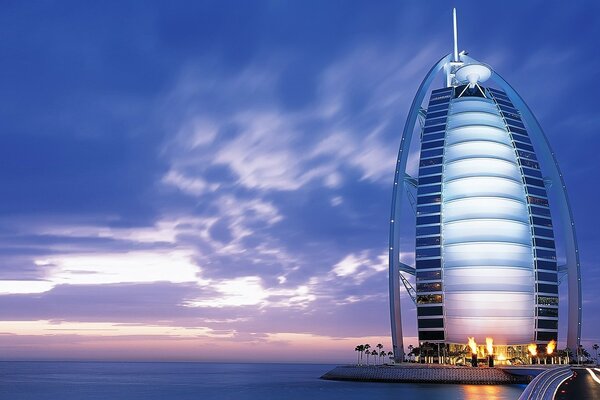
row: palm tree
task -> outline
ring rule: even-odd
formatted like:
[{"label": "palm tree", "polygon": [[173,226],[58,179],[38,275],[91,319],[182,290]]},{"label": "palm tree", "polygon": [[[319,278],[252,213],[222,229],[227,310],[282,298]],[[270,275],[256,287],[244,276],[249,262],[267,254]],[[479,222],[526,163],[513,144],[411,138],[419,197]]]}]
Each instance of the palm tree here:
[{"label": "palm tree", "polygon": [[359,366],[360,365],[362,365],[363,353],[365,350],[365,346],[363,345],[358,345],[357,347],[359,352],[360,358]]},{"label": "palm tree", "polygon": [[412,344],[408,346],[409,354],[409,359],[410,359],[415,356],[414,355],[413,352],[414,346]]},{"label": "palm tree", "polygon": [[357,365],[359,365],[360,361],[359,362],[360,358],[360,350],[361,352],[360,346],[356,346],[354,350],[356,353],[357,351]]},{"label": "palm tree", "polygon": [[379,354],[380,365],[382,363],[381,361],[382,357],[385,357],[386,353],[384,350],[381,350]]},{"label": "palm tree", "polygon": [[379,342],[376,346],[376,348],[380,350],[380,352],[383,348],[383,345],[380,343]]},{"label": "palm tree", "polygon": [[392,351],[388,351],[387,355],[390,360],[393,358],[394,354]]},{"label": "palm tree", "polygon": [[367,367],[369,364],[369,355],[371,355],[371,352],[367,349],[365,352],[365,353],[367,357]]},{"label": "palm tree", "polygon": [[598,350],[600,347],[598,344],[594,344],[592,347],[595,352],[595,359],[597,365],[598,363]]}]

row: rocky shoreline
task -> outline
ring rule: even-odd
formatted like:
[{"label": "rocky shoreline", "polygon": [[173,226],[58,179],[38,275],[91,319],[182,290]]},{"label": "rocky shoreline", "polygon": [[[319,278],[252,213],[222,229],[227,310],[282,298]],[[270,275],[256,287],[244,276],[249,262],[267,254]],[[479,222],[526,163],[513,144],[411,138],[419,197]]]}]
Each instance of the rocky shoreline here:
[{"label": "rocky shoreline", "polygon": [[351,365],[339,366],[324,374],[321,379],[330,380],[399,383],[423,383],[456,384],[500,385],[505,384],[528,384],[532,377],[524,375],[519,376],[510,374],[499,368],[481,368],[434,365],[412,364],[403,364],[401,365],[361,366]]}]

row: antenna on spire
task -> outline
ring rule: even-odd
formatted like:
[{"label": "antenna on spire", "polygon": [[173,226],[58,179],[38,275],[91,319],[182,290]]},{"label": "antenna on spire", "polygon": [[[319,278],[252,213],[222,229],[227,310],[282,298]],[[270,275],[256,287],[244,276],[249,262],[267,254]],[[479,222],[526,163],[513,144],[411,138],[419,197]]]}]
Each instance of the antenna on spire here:
[{"label": "antenna on spire", "polygon": [[454,57],[453,61],[455,62],[459,62],[458,48],[457,29],[457,27],[456,8],[453,8],[453,18],[454,46]]}]

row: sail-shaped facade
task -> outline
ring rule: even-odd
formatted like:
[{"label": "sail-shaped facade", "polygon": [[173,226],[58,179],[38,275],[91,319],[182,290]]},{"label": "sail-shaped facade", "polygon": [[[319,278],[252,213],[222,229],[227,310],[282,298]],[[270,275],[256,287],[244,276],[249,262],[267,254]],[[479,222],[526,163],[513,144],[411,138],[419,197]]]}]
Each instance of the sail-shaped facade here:
[{"label": "sail-shaped facade", "polygon": [[[422,83],[413,102],[401,141],[395,177],[390,226],[390,302],[394,351],[397,361],[404,357],[400,311],[400,284],[404,283],[416,304],[419,341],[452,344],[466,343],[468,336],[480,342],[491,336],[498,345],[542,344],[558,338],[558,287],[561,274],[568,276],[569,293],[567,346],[576,347],[580,342],[581,306],[579,260],[573,221],[561,172],[540,125],[520,96],[493,69],[456,50],[432,67]],[[416,190],[416,214],[415,265],[409,266],[399,262],[402,196],[406,190]],[[413,136],[420,140],[419,174],[413,178],[406,174],[408,152]],[[566,259],[565,266],[557,266],[554,220],[560,218]],[[434,77],[443,73],[446,77],[446,87],[431,89]],[[416,288],[412,288],[403,274],[415,275]],[[550,211],[549,190],[553,190],[556,203]],[[414,127],[420,118],[419,130]]]}]

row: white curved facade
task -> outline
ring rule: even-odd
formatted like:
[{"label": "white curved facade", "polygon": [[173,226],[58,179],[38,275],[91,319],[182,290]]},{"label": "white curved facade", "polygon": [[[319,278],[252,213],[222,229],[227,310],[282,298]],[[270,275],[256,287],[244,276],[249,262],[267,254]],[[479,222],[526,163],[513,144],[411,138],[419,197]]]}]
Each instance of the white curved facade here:
[{"label": "white curved facade", "polygon": [[442,258],[442,276],[445,340],[452,343],[464,343],[466,336],[474,336],[476,341],[484,342],[486,337],[493,337],[496,344],[524,344],[534,341],[535,319],[535,283],[531,229],[524,185],[510,135],[495,103],[489,99],[478,97],[455,98],[449,105],[446,133],[446,145],[443,166],[441,216]]}]

